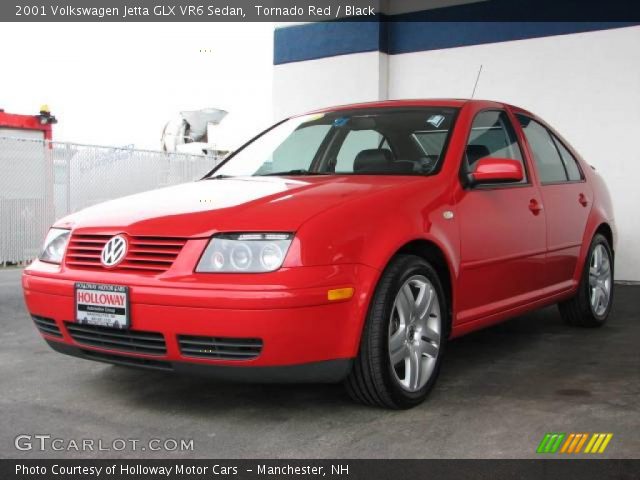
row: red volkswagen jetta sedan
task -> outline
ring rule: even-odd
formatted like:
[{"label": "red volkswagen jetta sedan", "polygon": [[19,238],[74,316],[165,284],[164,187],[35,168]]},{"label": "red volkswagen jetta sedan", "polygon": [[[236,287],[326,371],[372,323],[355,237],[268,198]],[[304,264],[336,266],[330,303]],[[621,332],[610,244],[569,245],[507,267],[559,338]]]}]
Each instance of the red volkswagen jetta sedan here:
[{"label": "red volkswagen jetta sedan", "polygon": [[563,318],[572,325],[598,327],[608,318],[613,298],[613,261],[616,232],[610,198],[602,179],[559,134],[538,117],[522,109],[501,103],[472,100],[409,100],[340,106],[284,120],[245,144],[202,180],[107,202],[58,220],[47,236],[42,253],[24,272],[23,283],[27,307],[37,327],[53,350],[83,358],[155,370],[209,374],[217,378],[274,381],[344,382],[352,398],[363,403],[403,409],[421,403],[437,379],[447,340],[546,305],[559,303]]}]

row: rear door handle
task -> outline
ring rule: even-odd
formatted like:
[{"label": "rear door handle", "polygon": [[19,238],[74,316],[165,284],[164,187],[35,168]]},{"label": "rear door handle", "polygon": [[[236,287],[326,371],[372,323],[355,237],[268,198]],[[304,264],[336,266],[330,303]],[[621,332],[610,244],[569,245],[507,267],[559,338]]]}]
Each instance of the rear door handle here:
[{"label": "rear door handle", "polygon": [[582,193],[580,193],[578,199],[579,203],[584,207],[587,207],[589,202],[586,196]]},{"label": "rear door handle", "polygon": [[536,199],[531,199],[529,203],[529,208],[531,212],[535,215],[538,215],[543,209],[543,205],[539,203]]}]

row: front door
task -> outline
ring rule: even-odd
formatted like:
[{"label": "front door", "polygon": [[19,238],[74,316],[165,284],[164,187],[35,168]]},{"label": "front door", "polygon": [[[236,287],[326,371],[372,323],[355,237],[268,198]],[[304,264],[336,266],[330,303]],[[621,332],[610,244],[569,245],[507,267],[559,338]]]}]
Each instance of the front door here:
[{"label": "front door", "polygon": [[531,177],[514,129],[506,112],[499,110],[491,110],[478,113],[473,121],[463,166],[468,172],[472,172],[477,161],[486,156],[514,159],[522,163],[525,174],[523,181],[517,183],[494,185],[479,185],[463,190],[456,208],[460,228],[461,252],[461,269],[459,275],[459,283],[462,294],[458,296],[456,323],[464,323],[499,312],[534,299],[543,285],[546,239],[545,213],[538,188]]}]

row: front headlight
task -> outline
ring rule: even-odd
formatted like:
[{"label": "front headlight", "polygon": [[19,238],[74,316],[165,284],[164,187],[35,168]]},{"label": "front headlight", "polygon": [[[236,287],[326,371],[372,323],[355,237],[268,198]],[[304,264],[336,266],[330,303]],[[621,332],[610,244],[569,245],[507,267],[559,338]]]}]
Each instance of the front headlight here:
[{"label": "front headlight", "polygon": [[245,273],[271,272],[280,268],[293,238],[291,233],[239,233],[237,234],[223,234],[215,235],[209,243],[197,267],[196,272]]},{"label": "front headlight", "polygon": [[70,230],[51,228],[48,233],[45,239],[43,249],[39,256],[39,260],[46,262],[58,264],[62,262],[69,239],[70,235]]}]

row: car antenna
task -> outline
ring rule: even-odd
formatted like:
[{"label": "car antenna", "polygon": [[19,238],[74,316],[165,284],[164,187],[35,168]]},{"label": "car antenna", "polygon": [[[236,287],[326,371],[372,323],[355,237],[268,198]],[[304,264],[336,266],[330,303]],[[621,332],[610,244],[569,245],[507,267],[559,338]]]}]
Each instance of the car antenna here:
[{"label": "car antenna", "polygon": [[483,67],[482,63],[479,68],[477,76],[473,89],[471,97],[472,100],[474,98],[477,87],[481,74]]}]

